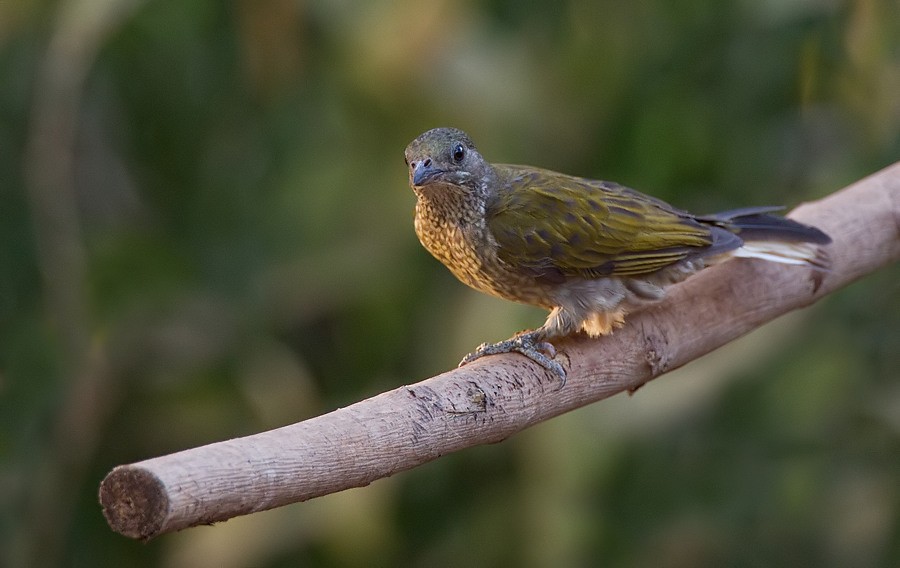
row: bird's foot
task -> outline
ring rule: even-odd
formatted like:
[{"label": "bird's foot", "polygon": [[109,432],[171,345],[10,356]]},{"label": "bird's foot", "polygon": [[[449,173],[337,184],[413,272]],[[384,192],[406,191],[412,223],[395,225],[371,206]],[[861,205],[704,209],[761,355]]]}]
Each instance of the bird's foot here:
[{"label": "bird's foot", "polygon": [[484,356],[515,352],[520,353],[560,377],[561,382],[559,390],[565,385],[567,376],[566,372],[560,363],[553,360],[556,355],[556,350],[551,343],[540,340],[540,335],[538,331],[525,332],[503,341],[491,344],[485,343],[479,346],[474,352],[470,353],[463,358],[458,366],[462,366]]}]

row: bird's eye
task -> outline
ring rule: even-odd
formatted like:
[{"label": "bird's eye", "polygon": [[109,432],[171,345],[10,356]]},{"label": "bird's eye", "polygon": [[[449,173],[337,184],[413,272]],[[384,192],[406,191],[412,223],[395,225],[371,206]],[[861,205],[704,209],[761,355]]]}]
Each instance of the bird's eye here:
[{"label": "bird's eye", "polygon": [[460,143],[456,143],[453,147],[452,156],[453,160],[458,163],[464,159],[465,155],[465,147]]}]

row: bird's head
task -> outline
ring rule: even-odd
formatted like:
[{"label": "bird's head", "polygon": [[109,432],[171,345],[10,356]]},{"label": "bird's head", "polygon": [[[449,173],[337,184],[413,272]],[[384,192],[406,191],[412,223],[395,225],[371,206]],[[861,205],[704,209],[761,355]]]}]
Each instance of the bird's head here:
[{"label": "bird's head", "polygon": [[440,186],[458,188],[470,191],[476,191],[483,186],[487,176],[491,170],[490,166],[477,151],[474,144],[465,132],[454,128],[434,128],[422,134],[410,143],[405,150],[405,160],[408,167],[410,184],[417,193],[424,189]]}]

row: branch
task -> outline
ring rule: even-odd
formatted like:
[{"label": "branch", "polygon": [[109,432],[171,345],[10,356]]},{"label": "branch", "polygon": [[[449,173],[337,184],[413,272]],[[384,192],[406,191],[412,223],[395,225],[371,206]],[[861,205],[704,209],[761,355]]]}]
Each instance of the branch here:
[{"label": "branch", "polygon": [[100,500],[110,528],[129,537],[147,539],[169,532],[297,502],[369,483],[471,446],[497,442],[539,422],[643,384],[709,352],[788,311],[803,307],[900,258],[900,162],[824,199],[798,207],[791,216],[824,229],[836,240],[829,248],[833,271],[824,274],[793,266],[754,261],[733,261],[713,267],[671,289],[666,301],[631,316],[626,326],[599,341],[577,336],[558,343],[559,356],[569,374],[566,386],[558,391],[558,378],[517,354],[493,356],[412,385],[402,387],[297,424],[115,468],[101,483]]}]

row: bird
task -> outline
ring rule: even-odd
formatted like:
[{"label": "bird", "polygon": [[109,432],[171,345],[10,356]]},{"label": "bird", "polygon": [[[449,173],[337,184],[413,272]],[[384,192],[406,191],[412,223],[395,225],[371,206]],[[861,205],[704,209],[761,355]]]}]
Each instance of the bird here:
[{"label": "bird", "polygon": [[567,373],[556,358],[555,340],[581,331],[592,337],[608,335],[625,323],[625,316],[663,299],[668,287],[709,266],[734,257],[753,258],[827,271],[829,263],[825,247],[832,239],[820,229],[772,214],[783,207],[748,207],[707,215],[694,215],[658,199],[616,183],[579,177],[531,166],[489,163],[464,131],[445,127],[428,130],[410,142],[404,151],[410,186],[416,197],[414,228],[420,243],[461,282],[485,294],[550,310],[545,323],[535,330],[523,331],[504,341],[483,344],[462,359],[460,366],[487,355],[518,352],[559,376],[564,387]]}]

